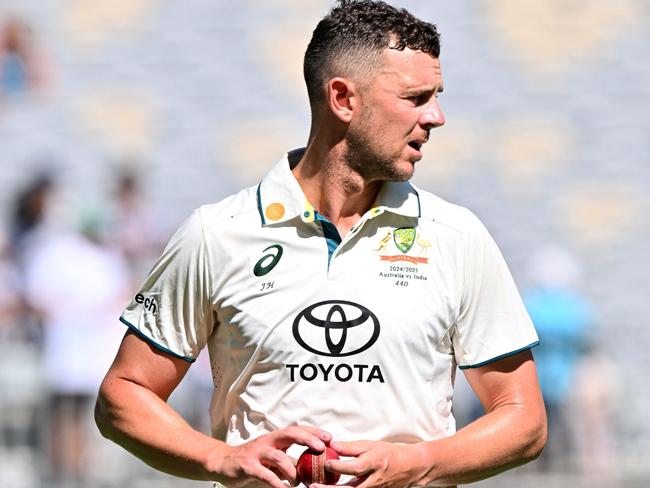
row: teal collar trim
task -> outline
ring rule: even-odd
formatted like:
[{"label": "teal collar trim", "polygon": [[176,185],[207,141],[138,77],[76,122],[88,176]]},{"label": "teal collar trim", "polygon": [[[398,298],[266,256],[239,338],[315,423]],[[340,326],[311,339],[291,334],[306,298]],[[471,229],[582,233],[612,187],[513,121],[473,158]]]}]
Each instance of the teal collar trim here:
[{"label": "teal collar trim", "polygon": [[320,222],[327,245],[328,251],[328,269],[333,255],[333,254],[341,243],[342,239],[338,230],[334,224],[326,218],[317,212],[314,211],[315,221]]},{"label": "teal collar trim", "polygon": [[256,191],[257,199],[257,203],[258,211],[260,215],[262,225],[265,226],[266,222],[262,208],[261,195],[261,183],[260,183],[257,188],[257,193]]}]

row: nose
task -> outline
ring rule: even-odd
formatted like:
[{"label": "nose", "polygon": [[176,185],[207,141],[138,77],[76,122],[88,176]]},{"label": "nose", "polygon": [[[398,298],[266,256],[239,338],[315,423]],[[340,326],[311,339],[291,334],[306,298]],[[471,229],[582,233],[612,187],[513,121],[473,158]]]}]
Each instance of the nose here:
[{"label": "nose", "polygon": [[428,130],[444,125],[445,121],[445,118],[437,98],[433,97],[426,106],[420,117],[419,124],[424,128]]}]

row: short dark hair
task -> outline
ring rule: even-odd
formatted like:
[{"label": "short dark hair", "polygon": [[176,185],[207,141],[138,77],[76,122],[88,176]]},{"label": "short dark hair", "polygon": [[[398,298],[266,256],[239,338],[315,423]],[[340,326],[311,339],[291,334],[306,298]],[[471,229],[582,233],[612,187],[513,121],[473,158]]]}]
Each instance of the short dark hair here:
[{"label": "short dark hair", "polygon": [[352,72],[367,72],[378,65],[383,51],[387,48],[401,50],[408,48],[424,52],[435,58],[439,58],[440,48],[439,36],[435,25],[418,19],[405,9],[398,9],[378,0],[338,0],[338,4],[319,22],[314,31],[304,56],[304,76],[311,105],[322,99],[321,88],[330,77],[348,75]]}]

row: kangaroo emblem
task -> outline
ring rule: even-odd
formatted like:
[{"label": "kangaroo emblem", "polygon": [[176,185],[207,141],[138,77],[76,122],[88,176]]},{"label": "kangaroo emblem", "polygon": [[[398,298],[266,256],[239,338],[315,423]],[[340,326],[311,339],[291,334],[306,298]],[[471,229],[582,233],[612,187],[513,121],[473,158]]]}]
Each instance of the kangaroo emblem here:
[{"label": "kangaroo emblem", "polygon": [[422,254],[426,254],[428,253],[428,249],[432,247],[432,244],[428,241],[427,240],[420,237],[419,236],[416,240],[417,244],[420,246],[420,250]]},{"label": "kangaroo emblem", "polygon": [[385,250],[386,246],[387,246],[391,239],[391,233],[389,230],[386,235],[379,241],[379,247],[374,251],[381,251]]}]

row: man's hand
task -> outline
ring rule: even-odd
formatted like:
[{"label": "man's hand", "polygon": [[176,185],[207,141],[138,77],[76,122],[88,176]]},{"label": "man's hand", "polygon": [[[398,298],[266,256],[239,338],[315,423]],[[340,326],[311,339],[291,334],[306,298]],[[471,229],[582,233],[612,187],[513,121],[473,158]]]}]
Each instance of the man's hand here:
[{"label": "man's hand", "polygon": [[219,473],[217,477],[220,482],[232,487],[238,487],[261,482],[274,488],[286,488],[285,480],[293,487],[296,483],[296,470],[294,462],[285,452],[293,444],[302,445],[321,452],[331,440],[332,436],[328,432],[315,428],[303,426],[293,426],[264,435],[241,445],[231,447],[225,454],[219,453],[219,459],[215,459],[214,472]]},{"label": "man's hand", "polygon": [[[348,460],[328,460],[325,469],[342,474],[355,476],[347,484],[338,486],[344,486],[364,488],[400,488],[422,484],[420,481],[427,472],[428,468],[424,454],[418,444],[397,444],[380,441],[357,441],[353,442],[333,442],[329,445],[341,456],[355,458]],[[327,485],[320,485],[314,484],[313,488],[322,488]]]},{"label": "man's hand", "polygon": [[332,439],[331,433],[313,427],[293,426],[269,433],[239,446],[231,446],[194,429],[166,402],[189,368],[188,362],[160,351],[130,331],[125,336],[117,356],[101,386],[95,413],[97,424],[102,434],[125,448],[154,468],[173,475],[190,479],[221,482],[236,487],[253,484],[276,488],[287,488],[287,483],[296,484],[296,471],[293,463],[286,453],[286,449],[295,444],[322,451]]}]

